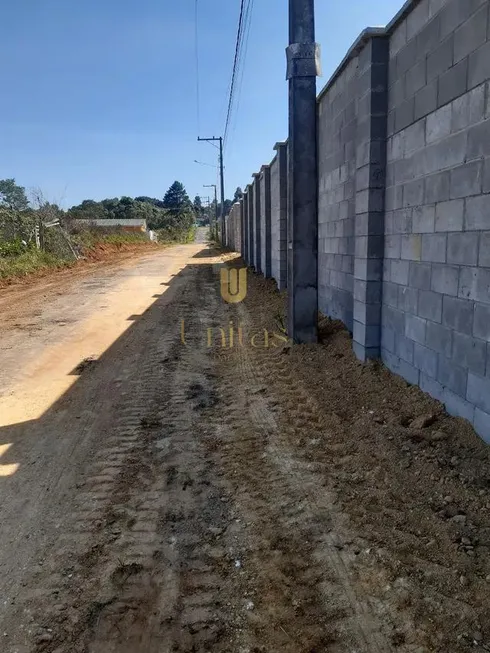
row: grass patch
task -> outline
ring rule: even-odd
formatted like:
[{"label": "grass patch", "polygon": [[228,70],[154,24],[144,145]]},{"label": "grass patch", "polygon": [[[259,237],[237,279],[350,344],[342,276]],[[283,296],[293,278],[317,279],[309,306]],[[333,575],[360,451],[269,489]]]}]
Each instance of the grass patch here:
[{"label": "grass patch", "polygon": [[52,254],[38,250],[31,249],[17,256],[0,257],[0,279],[6,279],[12,277],[23,277],[48,268],[57,269],[65,267],[73,262],[62,259]]}]

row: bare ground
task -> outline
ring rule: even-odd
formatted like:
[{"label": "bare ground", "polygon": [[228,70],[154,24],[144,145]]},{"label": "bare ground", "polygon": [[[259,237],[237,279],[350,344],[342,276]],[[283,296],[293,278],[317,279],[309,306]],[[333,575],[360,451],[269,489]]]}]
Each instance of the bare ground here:
[{"label": "bare ground", "polygon": [[[41,313],[30,351],[22,349],[26,334],[10,320],[2,333],[12,348],[0,352],[13,372],[0,374],[0,446],[3,452],[0,469],[0,564],[3,601],[0,610],[0,650],[10,653],[164,653],[168,652],[407,653],[490,651],[489,589],[490,585],[489,452],[465,422],[447,417],[440,405],[377,365],[361,365],[352,356],[349,335],[333,322],[322,321],[322,345],[290,348],[283,342],[284,299],[269,282],[249,274],[248,295],[243,303],[231,306],[220,299],[218,264],[239,265],[232,257],[191,245],[150,256],[121,271],[95,278],[93,287],[73,285],[46,310],[60,312],[72,325],[66,335],[54,338]],[[13,370],[12,352],[20,348],[23,370]],[[18,309],[29,319],[29,306],[18,301]]]}]

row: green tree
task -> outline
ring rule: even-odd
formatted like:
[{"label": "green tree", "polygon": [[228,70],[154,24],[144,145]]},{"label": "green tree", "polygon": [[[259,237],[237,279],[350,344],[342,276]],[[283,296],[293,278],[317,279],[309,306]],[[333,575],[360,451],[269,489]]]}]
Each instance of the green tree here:
[{"label": "green tree", "polygon": [[190,210],[192,206],[191,202],[183,184],[176,180],[167,191],[163,199],[164,207],[175,214],[184,213]]},{"label": "green tree", "polygon": [[234,202],[238,202],[243,196],[243,192],[241,188],[242,187],[237,187],[237,188],[234,195]]},{"label": "green tree", "polygon": [[12,177],[11,179],[0,180],[0,205],[9,209],[17,211],[26,211],[29,207],[29,202],[27,198],[25,188],[17,185]]},{"label": "green tree", "polygon": [[202,201],[199,195],[196,195],[193,204],[195,213],[198,218],[202,216],[203,210]]}]

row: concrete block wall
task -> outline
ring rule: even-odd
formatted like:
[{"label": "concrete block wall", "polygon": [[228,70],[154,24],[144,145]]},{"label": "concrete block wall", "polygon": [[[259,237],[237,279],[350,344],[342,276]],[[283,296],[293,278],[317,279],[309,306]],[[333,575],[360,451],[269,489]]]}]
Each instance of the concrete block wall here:
[{"label": "concrete block wall", "polygon": [[242,209],[241,201],[233,204],[228,215],[225,219],[225,246],[234,251],[241,252],[241,223],[242,225],[241,214]]},{"label": "concrete block wall", "polygon": [[395,25],[390,37],[385,237],[383,284],[383,334],[382,357],[387,366],[445,403],[448,412],[469,419],[484,437],[490,440],[490,195],[490,116],[488,97],[490,70],[490,3],[486,0],[422,0]]},{"label": "concrete block wall", "polygon": [[[408,0],[387,28],[369,28],[360,35],[318,98],[318,146],[319,168],[318,239],[319,308],[325,314],[342,320],[353,335],[353,347],[360,360],[380,357],[391,370],[443,402],[450,413],[468,419],[483,438],[490,442],[490,0]],[[287,282],[287,146],[278,143],[276,156],[270,165],[270,193],[261,188],[258,174],[245,192],[243,215],[245,261],[259,271],[266,270],[269,251],[271,274],[282,288]],[[263,238],[267,233],[261,205],[270,200],[270,248]]]},{"label": "concrete block wall", "polygon": [[358,57],[354,56],[334,81],[320,95],[318,105],[318,173],[319,177],[318,212],[318,255],[319,309],[324,313],[343,321],[349,329],[353,329],[353,310],[354,258],[355,248],[354,235],[356,198],[355,193],[357,113],[357,79]]},{"label": "concrete block wall", "polygon": [[275,279],[280,290],[286,289],[287,284],[287,196],[288,192],[287,181],[287,142],[283,142],[275,144],[276,155],[270,165],[270,192],[271,214],[271,276]]}]

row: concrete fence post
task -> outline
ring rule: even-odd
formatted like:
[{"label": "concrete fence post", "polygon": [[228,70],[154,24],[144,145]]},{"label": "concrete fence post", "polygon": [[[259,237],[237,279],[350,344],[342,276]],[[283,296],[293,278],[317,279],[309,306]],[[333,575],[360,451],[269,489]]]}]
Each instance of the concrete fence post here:
[{"label": "concrete fence post", "polygon": [[353,347],[357,357],[361,360],[380,357],[381,333],[382,286],[384,247],[384,201],[386,177],[386,138],[387,128],[389,40],[384,37],[372,37],[359,55],[358,82],[359,91],[357,121],[356,199],[355,208],[355,236],[353,330]]},{"label": "concrete fence post", "polygon": [[266,278],[271,277],[271,202],[270,165],[265,165],[261,167],[260,180],[260,199],[261,221],[261,256],[262,272]]},{"label": "concrete fence post", "polygon": [[253,193],[254,197],[253,206],[254,234],[254,245],[253,249],[254,263],[255,270],[258,272],[262,272],[261,252],[261,206],[260,185],[261,187],[260,178],[260,173],[254,173],[253,176]]},{"label": "concrete fence post", "polygon": [[249,236],[249,265],[253,268],[255,265],[254,247],[255,241],[254,216],[254,207],[255,203],[254,196],[254,185],[252,182],[248,187],[248,214]]},{"label": "concrete fence post", "polygon": [[239,207],[239,217],[240,239],[240,253],[243,260],[245,260],[245,231],[244,210],[245,200],[244,194],[240,200]]},{"label": "concrete fence post", "polygon": [[288,227],[287,223],[288,213],[288,146],[287,142],[277,142],[274,148],[277,153],[277,158],[279,179],[278,206],[277,244],[278,276],[277,281],[279,289],[282,290],[287,287],[287,268],[288,254],[287,250],[288,234]]}]

